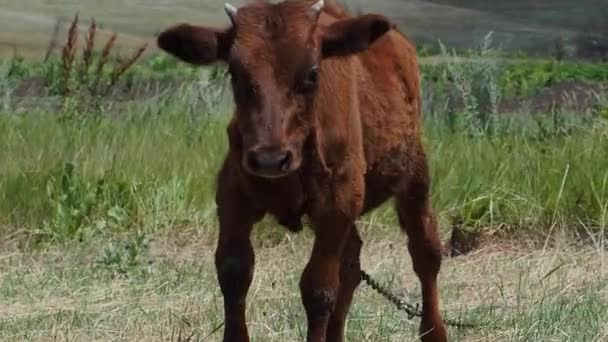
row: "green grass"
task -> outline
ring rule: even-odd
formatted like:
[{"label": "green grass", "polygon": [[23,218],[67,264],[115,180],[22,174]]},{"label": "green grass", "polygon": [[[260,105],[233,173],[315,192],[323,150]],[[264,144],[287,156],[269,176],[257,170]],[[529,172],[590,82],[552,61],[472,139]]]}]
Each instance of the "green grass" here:
[{"label": "green grass", "polygon": [[539,60],[535,61],[521,61],[517,63],[509,63],[500,81],[505,93],[512,96],[523,96],[534,95],[540,89],[558,84],[565,81],[608,82],[608,64],[594,64],[579,62],[564,62],[546,61]]},{"label": "green grass", "polygon": [[[192,120],[179,116],[180,112],[171,113],[159,108],[159,112],[153,112],[138,117],[78,122],[62,122],[47,114],[27,115],[2,118],[2,145],[6,147],[0,153],[1,165],[2,213],[10,225],[44,230],[46,225],[57,225],[64,215],[81,216],[76,210],[89,211],[80,225],[95,225],[97,220],[105,220],[111,210],[122,212],[128,216],[127,226],[133,224],[156,225],[160,215],[179,215],[181,220],[195,220],[198,214],[192,205],[203,204],[196,209],[205,210],[214,188],[214,178],[225,144],[223,122]],[[73,174],[69,175],[67,163],[74,166]]]},{"label": "green grass", "polygon": [[[171,81],[192,82],[201,76],[200,68],[194,67],[185,63],[181,63],[177,59],[169,57],[166,55],[156,54],[151,56],[147,56],[127,70],[121,79],[128,87],[132,87],[136,82],[144,81],[148,82],[168,80]],[[55,95],[58,93],[55,84],[63,82],[62,77],[62,63],[60,58],[55,56],[51,57],[46,63],[39,61],[30,61],[18,55],[6,61],[5,59],[3,67],[5,75],[9,80],[15,83],[32,78],[40,78],[46,81],[49,88],[50,95]],[[115,63],[110,63],[102,69],[100,82],[101,87],[110,81],[111,73]],[[80,73],[79,69],[81,60],[77,60],[74,67],[75,73],[78,71],[78,75],[72,75],[75,79]],[[99,57],[99,53],[94,52],[93,57],[95,68]],[[88,71],[90,77],[95,76],[93,67],[90,67]],[[77,59],[81,59],[81,54],[79,50]],[[206,70],[216,70],[211,67]]]},{"label": "green grass", "polygon": [[[591,63],[571,61],[558,62],[550,59],[523,59],[499,57],[494,54],[487,57],[496,61],[486,62],[498,65],[496,84],[499,88],[501,96],[506,98],[535,96],[543,89],[565,82],[608,83],[608,63]],[[446,63],[422,65],[421,70],[427,79],[441,79],[446,71]],[[468,61],[463,59],[462,64],[484,63],[478,59],[474,58]],[[444,60],[450,62],[451,60],[444,56]],[[452,63],[456,63],[457,59],[455,57]]]},{"label": "green grass", "polygon": [[[143,107],[133,104],[115,117],[96,117],[80,120],[62,120],[47,113],[30,113],[0,116],[0,197],[0,214],[6,230],[22,228],[40,238],[63,240],[104,233],[109,227],[119,232],[139,228],[153,231],[174,225],[189,225],[203,221],[210,227],[215,223],[213,197],[216,175],[226,149],[225,126],[229,115],[193,116],[188,114],[197,105],[171,102],[165,104],[152,102]],[[605,120],[597,119],[586,126],[563,123],[555,128],[548,122],[524,124],[504,119],[504,132],[471,137],[466,131],[452,131],[431,120],[427,124],[425,142],[429,153],[433,180],[433,203],[444,223],[441,228],[448,229],[450,220],[463,220],[470,227],[500,226],[509,231],[540,235],[556,225],[574,231],[602,231],[605,227],[608,204],[608,160],[604,157],[608,147],[608,126]],[[396,221],[388,205],[364,219],[387,226],[394,225]]]}]

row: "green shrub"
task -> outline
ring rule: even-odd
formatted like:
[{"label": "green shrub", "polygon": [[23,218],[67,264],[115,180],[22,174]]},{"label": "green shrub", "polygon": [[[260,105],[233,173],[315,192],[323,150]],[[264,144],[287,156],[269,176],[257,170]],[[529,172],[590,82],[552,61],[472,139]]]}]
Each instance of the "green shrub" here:
[{"label": "green shrub", "polygon": [[132,238],[125,241],[113,242],[109,243],[103,250],[103,254],[96,262],[97,267],[109,273],[112,277],[145,276],[147,273],[145,259],[149,252],[149,240],[145,234],[141,232],[137,232]]},{"label": "green shrub", "polygon": [[500,78],[500,83],[505,92],[505,96],[528,96],[536,94],[541,89],[555,85],[562,82],[569,81],[604,82],[608,82],[608,64],[596,64],[580,62],[561,62],[546,60],[530,60],[528,61],[519,61],[507,64],[504,72]]}]

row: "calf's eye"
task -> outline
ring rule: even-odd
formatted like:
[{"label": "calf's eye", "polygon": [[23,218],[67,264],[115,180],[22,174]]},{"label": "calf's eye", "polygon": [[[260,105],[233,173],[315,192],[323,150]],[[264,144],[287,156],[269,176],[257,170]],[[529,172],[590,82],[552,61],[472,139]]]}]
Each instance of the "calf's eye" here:
[{"label": "calf's eye", "polygon": [[307,76],[307,83],[314,85],[315,84],[318,82],[319,74],[318,66],[315,66],[311,68]]},{"label": "calf's eye", "polygon": [[301,83],[300,90],[303,92],[309,92],[315,89],[319,79],[319,69],[316,65],[309,69]]}]

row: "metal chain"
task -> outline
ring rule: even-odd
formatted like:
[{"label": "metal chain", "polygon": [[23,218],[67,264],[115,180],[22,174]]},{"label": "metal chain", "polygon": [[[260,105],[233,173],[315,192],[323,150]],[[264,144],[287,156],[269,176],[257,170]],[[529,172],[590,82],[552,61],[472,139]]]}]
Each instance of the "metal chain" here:
[{"label": "metal chain", "polygon": [[369,286],[380,294],[384,297],[390,302],[394,304],[399,310],[405,311],[408,315],[408,319],[412,319],[415,317],[422,317],[422,313],[419,308],[419,304],[413,305],[405,302],[393,294],[383,287],[375,280],[368,274],[365,271],[361,270],[361,277]]},{"label": "metal chain", "polygon": [[[413,305],[406,302],[401,299],[392,293],[387,289],[381,285],[378,281],[374,280],[369,274],[362,270],[361,271],[361,277],[369,286],[380,294],[384,297],[390,302],[394,304],[399,310],[406,312],[410,320],[416,317],[422,317],[422,312],[419,308],[419,304]],[[448,319],[444,319],[444,323],[449,326],[460,328],[474,328],[479,326],[471,323],[465,323],[458,321]]]}]

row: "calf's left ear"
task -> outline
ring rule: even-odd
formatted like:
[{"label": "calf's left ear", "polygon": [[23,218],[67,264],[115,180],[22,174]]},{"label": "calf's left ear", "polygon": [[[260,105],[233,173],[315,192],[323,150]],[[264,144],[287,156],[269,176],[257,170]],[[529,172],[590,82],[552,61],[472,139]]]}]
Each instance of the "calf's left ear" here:
[{"label": "calf's left ear", "polygon": [[322,32],[322,53],[324,58],[338,56],[345,56],[364,51],[375,41],[392,28],[391,24],[385,16],[374,14],[367,14],[356,18],[341,20],[333,23],[326,29]]}]

